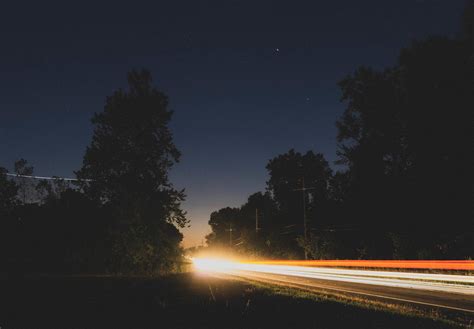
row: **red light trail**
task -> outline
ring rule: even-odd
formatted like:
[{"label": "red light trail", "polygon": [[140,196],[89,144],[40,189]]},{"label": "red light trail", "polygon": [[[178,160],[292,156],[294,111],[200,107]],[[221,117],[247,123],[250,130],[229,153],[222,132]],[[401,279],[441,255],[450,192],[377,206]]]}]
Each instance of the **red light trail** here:
[{"label": "red light trail", "polygon": [[267,260],[265,261],[251,261],[245,262],[250,264],[273,265],[300,266],[323,267],[346,267],[369,268],[387,268],[410,269],[444,270],[474,271],[474,261],[466,260]]}]

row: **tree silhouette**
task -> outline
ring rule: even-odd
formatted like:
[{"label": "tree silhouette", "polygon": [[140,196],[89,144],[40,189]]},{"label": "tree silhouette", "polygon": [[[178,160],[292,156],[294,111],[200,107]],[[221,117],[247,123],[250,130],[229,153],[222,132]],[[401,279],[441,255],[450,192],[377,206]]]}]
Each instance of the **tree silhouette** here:
[{"label": "tree silhouette", "polygon": [[[208,244],[229,247],[231,246],[230,232],[228,231],[231,229],[236,231],[236,227],[239,219],[239,208],[226,207],[214,212],[210,216],[209,224],[213,232],[206,237],[206,239]],[[236,237],[236,233],[234,233],[234,238]]]},{"label": "tree silhouette", "polygon": [[366,252],[374,257],[391,257],[394,242],[399,245],[400,241],[417,240],[419,245],[406,253],[404,257],[447,257],[453,247],[446,242],[457,240],[454,235],[462,228],[472,231],[470,201],[472,174],[470,166],[470,153],[473,130],[469,116],[472,109],[472,70],[470,66],[471,55],[469,45],[463,40],[435,37],[415,42],[411,46],[401,51],[398,66],[381,72],[362,67],[339,83],[343,94],[342,100],[346,102],[347,108],[338,123],[339,161],[348,167],[348,185],[345,205],[350,215],[363,226],[367,236],[363,237]]},{"label": "tree silhouette", "polygon": [[178,245],[182,237],[173,224],[183,228],[188,222],[180,205],[184,198],[184,192],[174,189],[168,178],[168,170],[179,160],[180,154],[172,140],[172,134],[167,126],[173,114],[168,108],[168,98],[152,86],[152,78],[147,70],[129,72],[128,77],[129,89],[117,91],[108,98],[103,112],[95,114],[91,121],[95,127],[92,142],[86,151],[81,170],[77,172],[77,177],[90,180],[82,182],[82,187],[87,195],[101,203],[110,210],[111,215],[116,223],[111,238],[115,257],[113,263],[122,269],[142,266],[146,270],[165,264],[167,259],[178,256]]},{"label": "tree silhouette", "polygon": [[[316,215],[316,205],[323,209],[328,199],[328,194],[329,182],[333,173],[328,163],[322,154],[309,151],[304,155],[291,149],[286,153],[278,156],[270,160],[266,167],[270,177],[267,183],[267,188],[273,197],[279,210],[279,216],[280,226],[284,226],[295,224],[302,229],[303,208],[302,195],[303,192],[297,190],[302,188],[303,181],[306,188],[312,188],[304,193],[306,207],[305,210],[309,219],[313,219]],[[319,213],[320,218],[324,218],[324,214]]]}]

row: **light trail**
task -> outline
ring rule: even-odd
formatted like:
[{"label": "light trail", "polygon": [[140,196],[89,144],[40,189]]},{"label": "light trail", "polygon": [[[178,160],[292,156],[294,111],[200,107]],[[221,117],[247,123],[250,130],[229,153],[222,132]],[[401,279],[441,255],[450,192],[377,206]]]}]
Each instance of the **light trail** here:
[{"label": "light trail", "polygon": [[[342,292],[357,290],[356,293],[378,297],[385,294],[384,298],[396,299],[402,301],[437,306],[465,311],[474,312],[474,276],[470,275],[423,273],[400,271],[405,268],[399,267],[399,271],[334,268],[308,266],[309,261],[300,261],[306,266],[282,264],[298,264],[298,261],[245,262],[206,258],[195,258],[193,262],[196,270],[200,272],[231,275],[246,278],[258,278],[262,280],[277,281],[281,284],[290,284],[305,285],[309,287],[327,286],[331,290],[338,290]],[[410,261],[409,265],[427,266],[427,262],[433,263],[433,261]],[[450,269],[453,264],[439,261],[435,264],[437,269],[447,264]],[[404,262],[391,261],[373,261],[393,265]],[[393,297],[406,295],[415,299],[399,298]],[[463,268],[468,267],[473,264],[461,262]],[[360,261],[355,261],[358,267],[362,267]],[[366,264],[372,261],[361,261]],[[331,261],[333,265],[337,261]],[[463,307],[457,307],[459,303]]]},{"label": "light trail", "polygon": [[216,259],[195,259],[194,263],[197,270],[207,272],[215,272],[229,274],[236,274],[246,271],[284,275],[335,281],[339,281],[396,287],[413,289],[439,291],[474,295],[474,276],[445,274],[417,273],[390,271],[357,270],[301,266],[271,265],[232,261]]},{"label": "light trail", "polygon": [[322,267],[348,267],[371,268],[386,268],[409,269],[450,270],[474,271],[474,261],[464,260],[270,260],[268,261],[249,261],[248,263],[254,264],[275,265],[313,266]]}]

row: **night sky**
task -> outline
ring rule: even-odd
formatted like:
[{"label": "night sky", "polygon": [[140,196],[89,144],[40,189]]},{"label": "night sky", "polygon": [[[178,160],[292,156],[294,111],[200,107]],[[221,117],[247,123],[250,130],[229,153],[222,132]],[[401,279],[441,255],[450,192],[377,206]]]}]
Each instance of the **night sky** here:
[{"label": "night sky", "polygon": [[155,85],[170,96],[171,107],[175,112],[171,125],[176,144],[183,154],[181,162],[172,171],[171,178],[177,188],[186,188],[188,197],[184,205],[191,220],[191,228],[184,230],[186,246],[199,244],[208,230],[207,222],[211,212],[225,206],[240,206],[249,194],[264,189],[266,178],[265,165],[269,159],[292,148],[302,152],[310,149],[323,153],[331,163],[335,160],[336,144],[335,121],[344,109],[336,82],[362,64],[380,68],[394,64],[401,47],[408,46],[411,40],[435,34],[454,36],[458,33],[464,0],[360,1],[255,1],[154,1],[144,5],[130,0],[127,5],[74,2],[50,5],[37,1],[2,6],[0,16],[0,146],[0,165],[11,169],[14,161],[22,156],[33,164],[37,175],[71,176],[81,165],[84,152],[91,139],[92,127],[89,121],[93,113],[102,110],[106,96],[126,84],[126,72],[134,68],[147,68],[153,73]]}]

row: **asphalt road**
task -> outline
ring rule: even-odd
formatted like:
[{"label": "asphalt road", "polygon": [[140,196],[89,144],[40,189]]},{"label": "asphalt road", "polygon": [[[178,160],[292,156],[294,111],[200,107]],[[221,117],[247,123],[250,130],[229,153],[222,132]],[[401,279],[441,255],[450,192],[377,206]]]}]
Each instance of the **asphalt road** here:
[{"label": "asphalt road", "polygon": [[[472,294],[472,286],[454,284],[444,284],[450,286],[454,286],[460,289],[460,292],[455,292],[429,289],[430,282],[422,281],[419,282],[427,286],[423,288],[411,287],[400,287],[395,285],[389,286],[381,284],[371,284],[338,280],[334,280],[330,278],[325,279],[299,276],[241,270],[230,273],[232,275],[252,280],[314,291],[322,291],[329,294],[334,293],[346,295],[354,295],[361,296],[368,299],[381,300],[402,304],[414,304],[423,305],[427,307],[440,308],[472,313],[474,316],[474,294]],[[391,278],[391,282],[396,281]],[[399,280],[402,281],[410,281],[408,280]],[[405,284],[409,282],[401,282]]]}]

